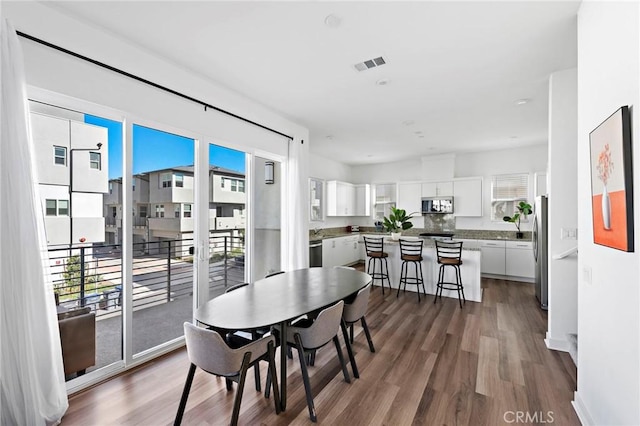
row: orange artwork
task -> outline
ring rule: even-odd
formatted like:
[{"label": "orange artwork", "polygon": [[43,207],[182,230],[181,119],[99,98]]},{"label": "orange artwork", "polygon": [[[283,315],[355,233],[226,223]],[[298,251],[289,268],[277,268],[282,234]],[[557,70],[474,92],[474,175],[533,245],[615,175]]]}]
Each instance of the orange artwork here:
[{"label": "orange artwork", "polygon": [[633,251],[633,210],[631,164],[631,147],[630,124],[628,107],[624,106],[617,111],[590,133],[593,235],[594,243],[625,251]]}]

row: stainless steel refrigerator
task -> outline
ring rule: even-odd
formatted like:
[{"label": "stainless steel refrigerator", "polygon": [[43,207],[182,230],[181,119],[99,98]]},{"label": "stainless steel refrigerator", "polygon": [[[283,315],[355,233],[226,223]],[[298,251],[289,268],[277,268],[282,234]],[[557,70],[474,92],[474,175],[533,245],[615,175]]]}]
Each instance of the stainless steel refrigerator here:
[{"label": "stainless steel refrigerator", "polygon": [[535,201],[533,229],[532,233],[533,251],[535,262],[535,295],[540,304],[543,310],[548,310],[548,227],[547,223],[548,211],[548,196],[538,196]]}]

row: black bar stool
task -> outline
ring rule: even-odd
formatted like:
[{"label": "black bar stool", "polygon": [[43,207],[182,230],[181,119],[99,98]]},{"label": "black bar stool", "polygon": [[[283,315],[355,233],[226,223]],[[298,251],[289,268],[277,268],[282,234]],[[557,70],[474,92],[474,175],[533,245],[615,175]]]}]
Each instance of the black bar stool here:
[{"label": "black bar stool", "polygon": [[[376,279],[381,280],[382,291],[384,296],[384,280],[385,278],[388,282],[390,290],[391,288],[388,272],[388,262],[387,264],[388,253],[384,252],[384,241],[382,237],[378,238],[364,236],[363,239],[365,244],[365,248],[368,259],[369,258],[367,266],[367,272],[372,278],[372,284],[374,284]],[[379,265],[379,272],[376,272],[376,265]],[[383,260],[384,262],[384,269],[383,266]]]},{"label": "black bar stool", "polygon": [[[461,259],[462,242],[436,241],[437,262],[440,266],[438,279],[434,301],[434,305],[436,303],[438,296],[438,290],[440,293],[440,299],[442,296],[442,289],[453,290],[457,290],[460,307],[461,309],[463,301],[466,303],[463,286],[461,278],[460,267],[463,263]],[[455,271],[456,282],[444,282],[445,266],[452,266]]]},{"label": "black bar stool", "polygon": [[[420,303],[420,285],[422,285],[423,291],[426,299],[426,291],[424,286],[424,282],[422,270],[422,258],[423,240],[411,240],[399,239],[400,251],[400,256],[402,261],[400,277],[397,294],[399,297],[400,287],[404,284],[403,292],[406,291],[406,284],[417,285],[418,300]],[[413,264],[415,269],[415,276],[411,277],[408,274],[409,264]]]}]

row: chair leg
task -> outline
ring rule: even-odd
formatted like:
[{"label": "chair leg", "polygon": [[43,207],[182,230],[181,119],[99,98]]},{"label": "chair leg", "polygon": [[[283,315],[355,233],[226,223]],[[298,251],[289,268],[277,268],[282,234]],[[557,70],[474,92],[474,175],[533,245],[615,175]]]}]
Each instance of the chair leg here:
[{"label": "chair leg", "polygon": [[466,303],[466,299],[464,293],[464,287],[462,283],[460,267],[458,266],[457,265],[458,276],[460,289],[462,294],[463,302]]},{"label": "chair leg", "polygon": [[425,298],[426,301],[426,289],[424,283],[424,279],[422,267],[422,263],[419,263],[420,277],[420,282],[422,286]]},{"label": "chair leg", "polygon": [[[280,396],[278,386],[277,378],[277,374],[275,366],[275,349],[273,343],[269,341],[267,354],[268,356],[268,362],[269,366],[267,374],[267,381],[270,381],[273,387],[275,409],[277,415],[281,412]],[[269,384],[266,384],[265,394],[269,389]]]},{"label": "chair leg", "polygon": [[419,303],[421,301],[420,296],[420,287],[418,271],[418,263],[416,262],[412,262],[414,265],[415,273],[416,285],[417,289],[418,299]]},{"label": "chair leg", "polygon": [[[257,392],[261,392],[261,381],[259,363],[260,362],[256,362],[254,365],[255,388]],[[255,341],[259,339],[258,333],[254,331],[250,334],[252,335],[252,340]]]},{"label": "chair leg", "polygon": [[354,339],[354,325],[355,324],[351,323],[349,329],[350,327],[350,341],[353,345]]},{"label": "chair leg", "polygon": [[375,350],[367,324],[364,315],[361,319],[361,323],[365,333],[369,346],[371,352],[375,353]]},{"label": "chair leg", "polygon": [[[386,258],[383,258],[385,266],[385,274],[389,287],[390,292],[392,288],[391,285],[389,276],[388,263]],[[384,277],[383,279],[383,286],[384,284]]]},{"label": "chair leg", "polygon": [[[346,324],[345,320],[341,320],[341,327],[345,341],[346,346],[348,354],[352,368],[353,374],[355,378],[359,378],[359,373],[353,352],[353,349],[348,339]],[[342,355],[341,352],[340,350],[340,355]]]},{"label": "chair leg", "polygon": [[180,426],[186,406],[187,401],[192,384],[196,369],[196,365],[192,363],[190,366],[185,384],[174,423],[174,426]]},{"label": "chair leg", "polygon": [[[339,360],[341,364],[343,372],[343,374],[347,383],[351,383],[350,376],[348,372],[346,364],[341,349],[339,340],[336,333],[333,339],[337,352]],[[351,359],[352,363],[352,367],[355,367],[355,359]],[[355,372],[357,372],[357,368],[355,368]]]},{"label": "chair leg", "polygon": [[399,280],[397,292],[396,297],[398,298],[399,296],[401,286],[402,288],[402,284],[404,268],[405,263],[403,262],[401,265],[400,277]]},{"label": "chair leg", "polygon": [[303,382],[305,389],[306,396],[309,413],[310,418],[312,422],[317,422],[317,418],[312,394],[311,393],[311,388],[309,380],[308,373],[305,361],[304,351],[300,335],[296,333],[294,336],[296,343],[296,347],[298,352],[301,369],[303,378]]},{"label": "chair leg", "polygon": [[244,386],[247,372],[251,358],[251,352],[245,352],[239,375],[238,384],[234,401],[233,411],[231,421],[231,425],[233,426],[237,425],[238,421],[240,408]]},{"label": "chair leg", "polygon": [[226,387],[227,391],[231,391],[232,389],[232,383],[231,379],[227,378],[225,378]]}]

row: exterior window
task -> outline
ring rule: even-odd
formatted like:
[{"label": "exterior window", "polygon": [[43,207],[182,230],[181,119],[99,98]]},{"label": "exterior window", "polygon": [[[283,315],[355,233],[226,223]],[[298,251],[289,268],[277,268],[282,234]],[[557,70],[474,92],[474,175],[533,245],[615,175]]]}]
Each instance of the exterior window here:
[{"label": "exterior window", "polygon": [[221,188],[225,189],[223,188],[225,188],[225,183],[226,179],[225,178],[221,178]]},{"label": "exterior window", "polygon": [[[528,196],[529,174],[510,174],[506,175],[498,175],[492,177],[491,186],[491,221],[502,221],[504,216],[512,216],[515,211],[515,206],[521,201],[527,201]],[[526,221],[525,217],[522,221]]]},{"label": "exterior window", "polygon": [[161,183],[161,187],[164,188],[168,188],[172,186],[171,184],[172,182],[172,174],[170,173],[162,173],[160,177]]},{"label": "exterior window", "polygon": [[164,205],[155,205],[155,217],[158,218],[164,218]]},{"label": "exterior window", "polygon": [[47,199],[46,202],[46,216],[56,216],[57,214],[57,200]]},{"label": "exterior window", "polygon": [[191,211],[192,205],[190,204],[184,204],[183,207],[183,217],[188,218],[192,217],[191,216]]},{"label": "exterior window", "polygon": [[178,187],[183,187],[184,183],[184,175],[181,173],[176,173],[175,176],[175,186]]},{"label": "exterior window", "polygon": [[117,209],[114,205],[112,208],[111,206],[111,214],[114,219],[117,215]]},{"label": "exterior window", "polygon": [[145,205],[140,205],[139,208],[139,216],[142,218],[146,218],[147,216],[147,206]]},{"label": "exterior window", "polygon": [[68,200],[58,200],[58,216],[67,216],[69,215],[69,211]]},{"label": "exterior window", "polygon": [[237,192],[237,188],[238,182],[237,180],[231,180],[231,191],[233,192]]},{"label": "exterior window", "polygon": [[136,180],[134,177],[133,182],[133,187],[132,189],[135,193],[136,184]]},{"label": "exterior window", "polygon": [[67,148],[65,147],[54,146],[54,164],[59,165],[66,166]]},{"label": "exterior window", "polygon": [[217,206],[216,209],[216,217],[223,217],[223,210],[222,206]]},{"label": "exterior window", "polygon": [[109,182],[109,194],[112,194],[113,192],[113,183],[111,182]]},{"label": "exterior window", "polygon": [[90,168],[93,169],[97,170],[101,170],[101,153],[91,152],[89,153],[90,157]]},{"label": "exterior window", "polygon": [[180,218],[180,205],[178,204],[174,206],[174,217],[176,218]]},{"label": "exterior window", "polygon": [[238,183],[238,192],[244,193],[245,191],[245,181],[243,180],[239,180]]}]

